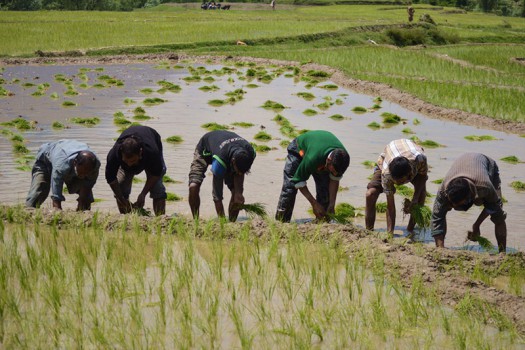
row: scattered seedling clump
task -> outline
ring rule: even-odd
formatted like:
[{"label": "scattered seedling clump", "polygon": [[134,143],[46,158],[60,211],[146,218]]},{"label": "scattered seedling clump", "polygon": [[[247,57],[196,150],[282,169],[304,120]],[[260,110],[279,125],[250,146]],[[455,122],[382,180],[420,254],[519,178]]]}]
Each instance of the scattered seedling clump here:
[{"label": "scattered seedling clump", "polygon": [[303,114],[307,116],[314,116],[318,114],[319,113],[315,110],[308,108],[303,111]]},{"label": "scattered seedling clump", "polygon": [[260,131],[254,136],[254,140],[255,139],[259,141],[262,141],[266,142],[272,140],[272,136],[264,131]]},{"label": "scattered seedling clump", "polygon": [[96,117],[86,118],[79,117],[75,117],[70,119],[71,122],[77,124],[90,127],[93,126],[94,126],[100,123],[100,118]]},{"label": "scattered seedling clump", "polygon": [[218,130],[227,130],[229,129],[228,125],[222,125],[214,122],[211,122],[203,124],[202,123],[201,127],[211,131]]},{"label": "scattered seedling clump", "polygon": [[356,113],[364,113],[368,111],[367,108],[361,106],[357,106],[353,108],[352,111]]},{"label": "scattered seedling clump", "polygon": [[249,128],[254,126],[254,124],[253,123],[245,122],[235,122],[233,123],[232,124],[232,125],[244,128]]},{"label": "scattered seedling clump", "polygon": [[258,216],[263,218],[268,216],[265,205],[257,202],[257,203],[248,204],[244,204],[240,206],[240,210],[245,210],[248,216],[252,217],[254,216]]},{"label": "scattered seedling clump", "polygon": [[307,92],[300,92],[296,94],[298,95],[297,96],[301,97],[306,100],[309,101],[313,100],[315,97],[315,95],[311,93]]},{"label": "scattered seedling clump", "polygon": [[142,102],[147,106],[152,106],[161,104],[166,102],[168,101],[160,98],[147,98]]},{"label": "scattered seedling clump", "polygon": [[514,181],[512,182],[511,182],[510,186],[517,191],[525,191],[525,183],[520,181]]},{"label": "scattered seedling clump", "polygon": [[386,112],[385,112],[380,115],[383,117],[383,123],[388,124],[398,124],[403,119],[397,115],[392,113]]},{"label": "scattered seedling clump", "polygon": [[336,121],[343,121],[341,120],[346,119],[340,114],[335,114],[329,117],[330,118]]},{"label": "scattered seedling clump", "polygon": [[60,122],[56,121],[55,120],[52,124],[52,128],[54,129],[61,130],[59,129],[64,129],[65,127],[65,125]]},{"label": "scattered seedling clump", "polygon": [[167,196],[166,201],[179,201],[183,198],[174,193],[167,192],[166,194]]},{"label": "scattered seedling clump", "polygon": [[470,141],[485,141],[498,140],[497,138],[490,135],[469,135],[464,138]]},{"label": "scattered seedling clump", "polygon": [[376,122],[372,122],[367,125],[370,129],[377,130],[381,128],[381,125],[380,124]]},{"label": "scattered seedling clump", "polygon": [[283,105],[277,102],[269,100],[268,100],[261,106],[266,109],[271,109],[278,112],[284,110],[286,107]]},{"label": "scattered seedling clump", "polygon": [[177,144],[183,142],[183,138],[182,137],[178,135],[173,135],[175,136],[171,136],[166,139],[166,142],[171,143]]},{"label": "scattered seedling clump", "polygon": [[201,87],[199,87],[199,90],[207,92],[211,91],[215,91],[219,90],[219,87],[215,85],[205,85]]},{"label": "scattered seedling clump", "polygon": [[501,158],[502,161],[513,164],[521,163],[520,159],[518,157],[514,156],[509,156]]},{"label": "scattered seedling clump", "polygon": [[326,90],[331,90],[333,91],[338,89],[338,86],[334,84],[326,84],[318,87]]}]

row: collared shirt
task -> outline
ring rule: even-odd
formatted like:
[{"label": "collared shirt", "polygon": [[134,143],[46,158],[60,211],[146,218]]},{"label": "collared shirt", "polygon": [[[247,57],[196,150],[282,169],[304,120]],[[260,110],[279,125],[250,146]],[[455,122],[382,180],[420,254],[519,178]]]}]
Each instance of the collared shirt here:
[{"label": "collared shirt", "polygon": [[506,214],[502,207],[499,171],[497,164],[493,159],[482,154],[476,153],[467,153],[460,156],[452,165],[445,177],[439,189],[435,200],[433,209],[431,230],[433,235],[446,234],[447,229],[446,220],[446,214],[452,209],[452,205],[446,195],[446,190],[451,180],[458,178],[464,178],[470,181],[475,187],[475,192],[474,204],[478,206],[483,205],[485,210],[490,214],[492,222],[498,222],[506,218]]},{"label": "collared shirt", "polygon": [[[335,149],[345,149],[343,145],[335,135],[327,131],[321,130],[307,132],[301,135],[296,139],[299,150],[299,154],[302,158],[301,162],[298,167],[291,181],[294,183],[296,188],[301,188],[306,186],[306,182],[313,173],[327,172],[329,171],[325,168],[327,156]],[[330,172],[330,178],[333,180],[338,181],[342,178],[342,174],[338,177],[333,176]]]},{"label": "collared shirt", "polygon": [[388,167],[391,161],[395,158],[401,156],[407,158],[409,162],[411,170],[407,180],[408,183],[413,180],[418,174],[425,175],[428,171],[427,159],[423,152],[424,152],[423,148],[417,145],[412,141],[408,139],[399,139],[391,142],[387,145],[377,160],[377,164],[382,173],[381,180],[384,193],[388,195],[396,192],[394,181]]},{"label": "collared shirt", "polygon": [[[43,144],[39,150],[36,160],[46,167],[51,174],[51,198],[55,201],[64,201],[63,190],[64,182],[68,183],[77,177],[74,168],[73,162],[80,152],[85,151],[91,151],[87,144],[74,140],[60,140],[60,141]],[[99,173],[100,163],[97,157],[97,163],[95,167],[83,180],[86,186],[93,187],[96,182]]]}]

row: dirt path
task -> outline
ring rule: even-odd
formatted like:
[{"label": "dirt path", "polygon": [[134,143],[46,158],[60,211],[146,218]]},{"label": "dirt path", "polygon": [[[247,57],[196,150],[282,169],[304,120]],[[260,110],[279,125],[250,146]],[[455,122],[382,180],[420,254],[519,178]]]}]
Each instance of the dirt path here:
[{"label": "dirt path", "polygon": [[[312,69],[326,71],[332,74],[331,80],[341,86],[365,94],[380,96],[385,100],[398,104],[405,108],[425,115],[431,118],[449,120],[477,127],[491,129],[516,134],[525,134],[525,123],[503,120],[498,120],[485,116],[454,109],[437,106],[394,88],[386,84],[366,81],[350,78],[340,71],[331,67],[315,64],[309,64],[302,66],[306,71]],[[129,55],[94,57],[85,56],[80,51],[77,57],[43,57],[23,59],[19,58],[8,58],[0,59],[0,65],[10,65],[53,64],[116,64],[142,62],[154,62],[170,60],[174,62],[181,60],[187,60],[205,64],[209,63],[220,64],[226,60],[246,62],[255,62],[262,65],[266,64],[285,65],[298,64],[297,62],[252,58],[253,57],[195,56],[181,55],[173,53],[138,55]],[[55,55],[60,56],[61,52]]]}]

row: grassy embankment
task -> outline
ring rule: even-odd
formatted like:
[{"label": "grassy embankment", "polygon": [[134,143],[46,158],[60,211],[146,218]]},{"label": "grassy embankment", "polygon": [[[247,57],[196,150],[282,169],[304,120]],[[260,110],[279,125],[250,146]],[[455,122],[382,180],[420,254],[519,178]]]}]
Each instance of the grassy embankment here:
[{"label": "grassy embankment", "polygon": [[[523,340],[515,324],[494,306],[466,290],[453,309],[442,306],[440,284],[453,275],[458,287],[461,273],[491,285],[495,277],[508,276],[507,292],[522,296],[524,279],[521,256],[507,256],[496,271],[481,260],[471,273],[472,263],[466,260],[447,261],[439,266],[447,272],[439,282],[427,283],[423,266],[412,265],[413,278],[402,277],[398,262],[387,261],[386,251],[371,242],[359,244],[359,232],[331,230],[319,225],[302,232],[297,225],[283,225],[270,221],[262,223],[226,224],[216,220],[196,222],[182,218],[170,219],[104,216],[99,213],[90,214],[27,212],[18,207],[0,207],[0,344],[7,348],[78,348],[91,347],[114,348],[167,348],[268,347],[308,348],[315,346],[335,348],[420,347],[456,348],[518,348]],[[421,258],[425,256],[425,249],[419,245]]]},{"label": "grassy embankment", "polygon": [[[36,50],[50,51],[85,50],[90,55],[176,51],[189,53],[263,57],[291,60],[302,62],[311,61],[339,68],[351,77],[385,83],[437,105],[459,109],[499,119],[518,121],[525,121],[525,66],[511,60],[525,55],[525,20],[521,18],[506,18],[478,13],[459,13],[445,9],[416,5],[416,20],[422,13],[429,13],[438,25],[436,29],[413,28],[407,32],[396,28],[407,23],[406,10],[403,6],[374,5],[299,7],[290,7],[277,11],[251,10],[211,11],[165,5],[151,10],[122,13],[92,12],[88,13],[72,12],[2,13],[0,24],[0,56],[32,56]],[[378,46],[366,42],[369,38],[380,44],[392,44],[395,34],[426,42],[426,48]],[[237,40],[245,41],[249,46],[235,46]],[[444,46],[433,46],[437,43],[455,43]],[[450,58],[461,60],[462,64],[450,60]],[[388,29],[394,29],[394,33],[387,34]],[[516,45],[501,45],[509,42]]]}]

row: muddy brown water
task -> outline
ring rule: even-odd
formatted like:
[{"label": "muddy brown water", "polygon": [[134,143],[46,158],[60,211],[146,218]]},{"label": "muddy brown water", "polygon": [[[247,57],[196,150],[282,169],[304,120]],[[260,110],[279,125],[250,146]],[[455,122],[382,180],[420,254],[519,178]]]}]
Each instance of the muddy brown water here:
[{"label": "muddy brown water", "polygon": [[[525,161],[525,137],[429,118],[384,100],[379,111],[357,114],[351,111],[355,106],[372,107],[377,96],[367,96],[340,87],[330,91],[319,87],[332,82],[325,81],[310,89],[305,87],[306,82],[281,75],[269,83],[241,80],[236,72],[219,76],[211,74],[215,81],[188,83],[181,79],[190,75],[188,69],[166,69],[164,65],[145,64],[5,66],[0,76],[5,81],[3,88],[12,92],[13,96],[0,98],[0,122],[8,121],[19,116],[37,123],[37,129],[21,132],[32,155],[36,153],[42,143],[65,138],[77,139],[88,143],[102,161],[101,175],[94,189],[96,198],[102,200],[94,205],[94,209],[116,211],[111,191],[104,178],[105,157],[118,135],[118,126],[113,125],[113,114],[121,110],[131,121],[134,108],[141,105],[152,119],[141,123],[155,128],[164,139],[173,135],[181,135],[185,141],[177,145],[164,143],[164,155],[168,169],[167,174],[181,183],[167,184],[168,191],[183,196],[183,201],[168,203],[167,214],[190,215],[187,199],[187,184],[189,168],[196,143],[206,131],[201,125],[208,122],[227,124],[244,121],[255,124],[250,128],[235,127],[234,131],[249,140],[275,148],[267,153],[259,153],[245,184],[246,203],[263,202],[271,216],[274,212],[282,182],[282,171],[286,150],[279,145],[280,141],[287,138],[280,134],[278,124],[272,120],[278,113],[260,107],[268,99],[284,104],[287,108],[279,113],[286,118],[298,129],[324,129],[333,132],[345,145],[351,156],[351,164],[340,185],[349,189],[338,193],[338,202],[347,202],[359,208],[363,207],[366,187],[371,170],[362,165],[363,161],[375,161],[386,144],[393,139],[413,136],[402,133],[403,129],[408,127],[422,140],[432,140],[447,146],[425,150],[431,167],[427,189],[434,196],[439,186],[431,181],[443,178],[453,161],[461,154],[467,152],[481,152],[497,160],[500,168],[503,193],[506,203],[509,250],[525,250],[525,201],[525,192],[518,193],[508,185],[513,181],[525,181],[525,163],[509,164],[498,159],[513,155]],[[23,203],[31,180],[30,172],[18,171],[10,140],[0,135],[0,191],[3,204]],[[481,208],[473,208],[468,213],[450,212],[447,218],[449,226],[446,243],[448,247],[477,250],[477,244],[465,244],[466,233],[479,214]],[[124,86],[99,89],[78,87],[83,82],[78,76],[81,68],[92,69],[86,73],[89,86],[102,82],[97,78],[105,74],[123,80]],[[209,175],[201,188],[201,216],[212,218],[215,214],[211,196],[211,183]],[[233,105],[214,107],[207,104],[210,99],[227,99],[225,93],[242,87],[247,92],[242,100]],[[371,122],[382,124],[381,112],[395,113],[406,119],[406,123],[376,130],[366,127]],[[182,92],[144,95],[140,90],[148,87],[158,91],[160,79],[182,86]],[[296,221],[310,220],[307,201],[298,194],[294,215]],[[65,96],[66,86],[53,78],[58,73],[72,79],[79,96]],[[70,117],[95,117],[102,119],[99,125],[90,128],[70,123]],[[403,197],[396,194],[396,205],[398,209],[396,235],[405,235],[407,220],[399,211]],[[37,86],[25,88],[21,85],[29,82],[36,85],[48,82],[51,86],[42,97],[31,97]],[[482,234],[495,244],[493,225],[488,218],[482,226]],[[493,135],[498,141],[471,142],[463,138],[468,135]],[[273,140],[265,143],[254,140],[254,135],[262,129],[274,136]],[[168,102],[155,106],[145,106],[142,101],[148,97],[161,97]],[[343,103],[339,105],[335,103],[325,112],[315,106],[329,98],[333,103],[339,98]],[[376,230],[384,230],[386,226],[384,214],[378,214]],[[314,100],[307,101],[295,95],[299,92],[310,92],[316,96]],[[212,84],[219,86],[219,90],[212,92],[202,92],[199,87]],[[76,204],[74,196],[66,195],[65,208],[74,208]],[[55,131],[50,125],[55,121],[60,121],[70,128]],[[428,232],[420,232],[417,239],[427,242],[433,242]],[[302,113],[307,108],[316,109],[320,114],[310,117]],[[66,108],[61,105],[64,100],[75,101],[79,106]],[[132,195],[133,200],[144,183],[135,183]],[[329,118],[333,114],[342,114],[346,119],[338,122]],[[208,65],[207,70],[222,69],[222,65]],[[359,225],[364,225],[364,219],[360,216],[354,220]],[[133,99],[136,103],[124,104],[125,97]],[[49,98],[52,92],[58,92],[59,99]],[[259,88],[247,88],[247,83],[255,83]],[[247,68],[234,68],[243,74]],[[151,209],[151,200],[147,199],[146,207]],[[309,186],[313,190],[313,181],[309,181]],[[421,124],[413,125],[416,118]],[[432,206],[433,198],[426,204]],[[382,195],[378,201],[386,201]],[[50,206],[49,200],[43,205]]]}]

